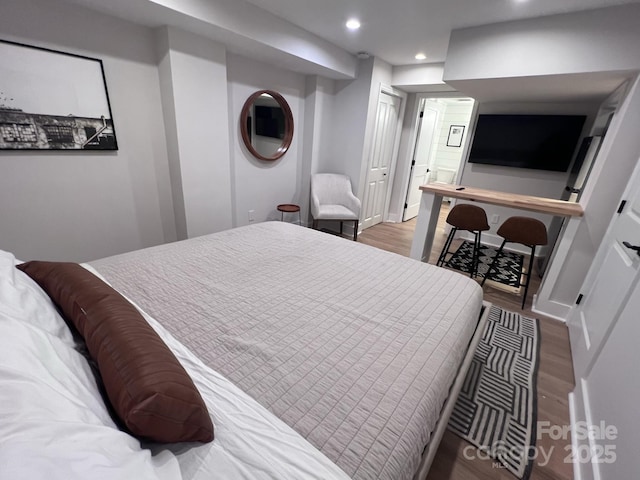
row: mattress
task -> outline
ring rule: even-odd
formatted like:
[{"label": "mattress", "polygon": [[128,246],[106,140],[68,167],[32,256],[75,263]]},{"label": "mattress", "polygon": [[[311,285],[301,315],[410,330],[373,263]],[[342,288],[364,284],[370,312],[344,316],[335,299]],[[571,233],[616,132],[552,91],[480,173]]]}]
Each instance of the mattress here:
[{"label": "mattress", "polygon": [[476,283],[460,274],[309,229],[280,222],[267,222],[90,262],[92,266],[116,288],[147,312],[209,367],[217,371],[300,434],[353,479],[412,479],[474,330],[482,304],[482,291]]}]

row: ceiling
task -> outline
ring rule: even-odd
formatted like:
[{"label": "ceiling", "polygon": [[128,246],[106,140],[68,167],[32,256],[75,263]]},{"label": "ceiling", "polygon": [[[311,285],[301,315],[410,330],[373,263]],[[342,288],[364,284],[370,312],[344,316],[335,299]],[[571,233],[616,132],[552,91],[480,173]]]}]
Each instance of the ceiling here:
[{"label": "ceiling", "polygon": [[[640,4],[639,0],[231,0],[87,0],[66,0],[150,27],[170,25],[208,37],[227,46],[229,51],[307,75],[322,75],[328,78],[345,79],[353,78],[356,68],[355,54],[364,51],[392,65],[410,69],[420,64],[426,69],[445,61],[450,35],[454,29],[626,4]],[[565,102],[597,102],[604,98],[634,72],[592,72],[567,76],[531,77],[450,82],[444,86],[448,90],[455,89],[480,101]],[[401,88],[413,92],[435,91],[433,84],[409,86],[403,84]],[[347,31],[346,20],[357,17],[363,26],[356,32]],[[425,53],[427,59],[419,61],[414,58],[417,52]]]},{"label": "ceiling", "polygon": [[[318,36],[354,54],[360,51],[365,51],[395,66],[420,62],[414,59],[416,53],[423,52],[427,58],[421,62],[440,62],[445,60],[450,33],[453,29],[542,16],[640,2],[640,0],[347,0],[246,0],[251,3],[289,21]],[[352,17],[358,18],[363,26],[353,33],[345,28],[345,22]]]}]

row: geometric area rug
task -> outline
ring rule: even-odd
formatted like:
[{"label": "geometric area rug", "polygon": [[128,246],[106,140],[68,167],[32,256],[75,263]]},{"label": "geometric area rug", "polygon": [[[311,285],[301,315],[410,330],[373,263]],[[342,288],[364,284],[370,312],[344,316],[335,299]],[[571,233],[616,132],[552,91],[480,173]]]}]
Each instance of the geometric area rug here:
[{"label": "geometric area rug", "polygon": [[[503,250],[495,268],[492,270],[488,280],[500,283],[514,287],[519,287],[522,273],[524,255]],[[463,272],[470,273],[473,248],[473,243],[465,240],[445,264],[446,266]],[[496,248],[491,247],[481,244],[480,249],[478,269],[478,277],[484,278],[497,252]]]},{"label": "geometric area rug", "polygon": [[490,456],[518,478],[527,480],[531,472],[535,451],[537,412],[537,401],[536,384],[539,359],[539,328],[537,319],[531,319],[492,305],[484,333],[477,348],[449,422],[449,429],[478,448],[485,458]]}]

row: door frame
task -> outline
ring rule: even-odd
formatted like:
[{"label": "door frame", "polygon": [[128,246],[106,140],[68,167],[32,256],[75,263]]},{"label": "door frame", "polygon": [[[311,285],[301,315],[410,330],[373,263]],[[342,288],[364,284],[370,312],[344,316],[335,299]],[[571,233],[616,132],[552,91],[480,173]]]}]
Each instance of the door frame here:
[{"label": "door frame", "polygon": [[[383,210],[383,222],[389,221],[389,208],[394,180],[399,151],[405,111],[407,100],[407,93],[397,89],[388,84],[380,83],[376,100],[375,111],[372,118],[376,118],[380,107],[380,100],[382,95],[389,95],[399,98],[401,102],[398,114],[398,120],[394,140],[392,155],[389,164],[388,180],[385,195]],[[361,171],[361,184],[363,187],[367,185],[369,175],[371,156],[371,150],[374,145],[376,132],[373,130],[368,145],[369,152],[367,156],[367,161],[363,163],[363,171]],[[360,228],[362,228],[363,220],[361,217],[360,222]],[[365,210],[363,205],[361,212]]]},{"label": "door frame", "polygon": [[[412,110],[411,123],[407,128],[408,133],[402,138],[403,146],[403,154],[398,159],[392,173],[395,179],[396,173],[399,179],[396,186],[398,194],[393,205],[389,204],[388,216],[388,221],[401,224],[403,216],[404,206],[408,191],[411,171],[411,164],[418,133],[417,129],[419,117],[421,100],[443,98],[474,98],[457,91],[450,91],[444,92],[440,91],[432,92],[417,92]],[[472,133],[475,127],[475,122],[477,117],[479,102],[474,99],[474,106],[471,115],[469,127],[469,134],[465,134],[464,149],[462,153],[464,162],[466,161],[472,138]],[[459,168],[456,184],[461,177],[463,168]]]}]

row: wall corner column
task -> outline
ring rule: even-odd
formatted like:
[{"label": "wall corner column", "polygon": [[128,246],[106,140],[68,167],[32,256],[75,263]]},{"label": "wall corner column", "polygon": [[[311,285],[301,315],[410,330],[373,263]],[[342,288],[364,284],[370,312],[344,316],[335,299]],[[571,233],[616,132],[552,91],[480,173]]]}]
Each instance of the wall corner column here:
[{"label": "wall corner column", "polygon": [[225,47],[209,39],[171,27],[160,27],[156,33],[159,78],[166,134],[171,186],[178,239],[184,239],[232,228],[231,158],[230,151],[230,129],[228,117],[228,102],[226,52]]}]

